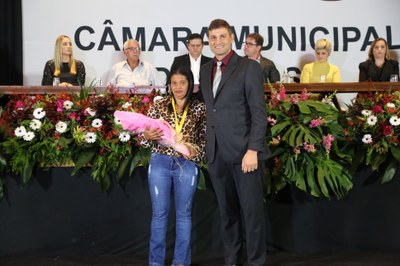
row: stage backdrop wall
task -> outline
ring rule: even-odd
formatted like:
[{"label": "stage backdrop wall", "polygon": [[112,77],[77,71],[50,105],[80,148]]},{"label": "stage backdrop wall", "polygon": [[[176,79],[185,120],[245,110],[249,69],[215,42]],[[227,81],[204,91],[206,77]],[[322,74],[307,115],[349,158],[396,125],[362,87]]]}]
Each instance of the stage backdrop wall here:
[{"label": "stage backdrop wall", "polygon": [[[394,57],[400,58],[400,1],[396,0],[375,1],[355,0],[332,1],[314,0],[301,1],[295,0],[257,0],[244,2],[207,0],[196,2],[178,0],[172,1],[155,0],[145,1],[120,0],[116,1],[92,0],[71,0],[67,2],[58,0],[22,0],[23,14],[24,85],[40,85],[45,62],[53,56],[54,44],[57,35],[66,34],[73,39],[76,57],[85,63],[87,74],[87,83],[99,76],[105,82],[108,78],[108,72],[115,63],[124,59],[121,50],[123,42],[129,37],[138,39],[142,45],[142,58],[152,63],[159,69],[169,69],[175,56],[186,53],[184,39],[192,32],[205,33],[210,21],[216,18],[224,18],[234,27],[236,34],[236,42],[233,48],[243,56],[243,43],[249,32],[259,31],[265,38],[264,55],[274,61],[281,73],[284,68],[291,67],[293,76],[307,63],[314,60],[313,45],[317,39],[328,38],[333,42],[334,48],[329,61],[340,67],[343,81],[358,81],[358,63],[366,59],[370,41],[379,36],[386,38],[389,42]],[[159,82],[164,84],[166,72],[159,71]],[[208,43],[204,49],[204,54],[212,56]]]}]

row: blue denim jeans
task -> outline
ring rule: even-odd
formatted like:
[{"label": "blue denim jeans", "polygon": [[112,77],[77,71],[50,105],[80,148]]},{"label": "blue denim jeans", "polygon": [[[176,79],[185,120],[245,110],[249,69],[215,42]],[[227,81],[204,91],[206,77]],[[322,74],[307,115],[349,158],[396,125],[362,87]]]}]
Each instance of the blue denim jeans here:
[{"label": "blue denim jeans", "polygon": [[191,219],[192,201],[197,188],[198,178],[198,168],[196,164],[186,159],[153,153],[150,160],[150,164],[148,172],[148,178],[150,193],[152,204],[152,214],[150,244],[149,257],[149,266],[164,265],[166,249],[166,237],[168,217],[170,206],[170,200],[171,192],[173,191],[176,215],[176,234],[173,265],[190,265],[191,261],[190,236],[191,236]]}]

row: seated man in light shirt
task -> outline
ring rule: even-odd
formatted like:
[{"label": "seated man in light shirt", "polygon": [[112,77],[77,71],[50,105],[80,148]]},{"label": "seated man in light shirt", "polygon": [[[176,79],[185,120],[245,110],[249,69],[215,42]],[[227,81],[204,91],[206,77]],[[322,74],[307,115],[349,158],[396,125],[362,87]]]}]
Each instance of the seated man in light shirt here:
[{"label": "seated man in light shirt", "polygon": [[118,63],[113,66],[111,71],[109,80],[108,84],[119,86],[139,86],[144,85],[153,86],[158,84],[156,76],[157,71],[155,67],[151,64],[147,62],[140,59],[140,55],[141,51],[139,42],[132,39],[130,39],[124,42],[123,48],[123,52],[126,57],[126,60]]}]

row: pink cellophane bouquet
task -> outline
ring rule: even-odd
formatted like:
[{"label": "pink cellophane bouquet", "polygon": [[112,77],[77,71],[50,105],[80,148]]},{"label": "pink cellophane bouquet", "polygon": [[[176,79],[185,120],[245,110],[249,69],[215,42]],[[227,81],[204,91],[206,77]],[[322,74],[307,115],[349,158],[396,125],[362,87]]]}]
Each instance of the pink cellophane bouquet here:
[{"label": "pink cellophane bouquet", "polygon": [[173,148],[173,149],[186,156],[190,156],[190,151],[186,145],[181,142],[181,136],[177,135],[175,129],[167,122],[163,120],[159,119],[153,119],[144,115],[140,113],[121,111],[115,111],[114,116],[119,119],[121,123],[124,130],[133,131],[137,133],[143,133],[147,125],[151,129],[160,129],[164,135],[157,141],[162,145]]}]

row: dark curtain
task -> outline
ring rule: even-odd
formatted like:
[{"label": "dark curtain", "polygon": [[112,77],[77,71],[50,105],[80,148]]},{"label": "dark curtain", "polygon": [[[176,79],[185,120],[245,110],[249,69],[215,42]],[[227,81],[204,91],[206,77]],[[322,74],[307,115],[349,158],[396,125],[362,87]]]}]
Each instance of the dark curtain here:
[{"label": "dark curtain", "polygon": [[0,76],[0,85],[22,85],[23,81],[22,56],[22,15],[21,0],[1,0],[0,3]]}]

